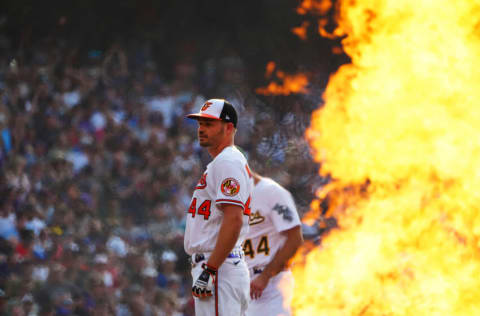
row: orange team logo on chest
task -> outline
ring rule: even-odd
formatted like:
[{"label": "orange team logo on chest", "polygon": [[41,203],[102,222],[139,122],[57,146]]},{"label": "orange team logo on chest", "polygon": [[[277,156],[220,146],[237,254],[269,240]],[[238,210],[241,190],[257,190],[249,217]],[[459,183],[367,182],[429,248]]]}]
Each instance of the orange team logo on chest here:
[{"label": "orange team logo on chest", "polygon": [[204,189],[207,185],[206,179],[207,173],[204,173],[200,179],[195,189]]},{"label": "orange team logo on chest", "polygon": [[223,179],[221,186],[221,190],[224,195],[230,196],[234,196],[238,193],[240,189],[240,185],[236,179],[232,178],[228,178],[224,180]]},{"label": "orange team logo on chest", "polygon": [[209,101],[205,102],[201,109],[202,112],[208,109],[210,106],[210,105],[214,104],[211,102],[207,102]]}]

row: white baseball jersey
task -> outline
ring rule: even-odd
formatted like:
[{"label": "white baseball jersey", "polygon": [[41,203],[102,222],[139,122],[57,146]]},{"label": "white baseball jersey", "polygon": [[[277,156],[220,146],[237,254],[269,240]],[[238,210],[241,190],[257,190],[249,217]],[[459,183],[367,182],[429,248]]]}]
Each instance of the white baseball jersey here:
[{"label": "white baseball jersey", "polygon": [[[250,220],[250,230],[244,243],[243,247],[250,272],[250,278],[255,279],[256,273],[260,273],[273,258],[287,238],[280,233],[301,224],[293,198],[287,190],[270,178],[263,178],[255,185],[252,197]],[[291,315],[290,306],[294,285],[293,274],[289,271],[282,271],[270,279],[260,298],[250,301],[245,316],[270,315],[279,315],[286,316]]]},{"label": "white baseball jersey", "polygon": [[[210,162],[195,189],[190,205],[187,216],[185,233],[184,238],[184,247],[186,252],[190,255],[197,253],[208,253],[214,250],[223,218],[223,212],[216,206],[220,204],[230,204],[237,205],[243,208],[246,215],[248,215],[249,211],[250,198],[253,190],[253,182],[247,162],[242,153],[234,146],[228,146]],[[243,216],[243,224],[239,238],[234,248],[240,248],[248,230],[248,216]]]},{"label": "white baseball jersey", "polygon": [[284,243],[287,238],[280,233],[291,228],[301,225],[299,217],[293,198],[289,192],[275,181],[269,178],[261,178],[261,180],[256,184],[252,195],[251,212],[249,222],[250,230],[244,243],[243,246],[247,263],[250,268],[266,266],[273,258],[278,250]]}]

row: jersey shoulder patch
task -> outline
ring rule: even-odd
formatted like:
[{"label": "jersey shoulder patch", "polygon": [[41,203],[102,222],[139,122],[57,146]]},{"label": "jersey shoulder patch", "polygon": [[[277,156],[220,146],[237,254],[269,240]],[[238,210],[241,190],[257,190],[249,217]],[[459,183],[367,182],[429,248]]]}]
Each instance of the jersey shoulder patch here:
[{"label": "jersey shoulder patch", "polygon": [[221,191],[224,195],[229,196],[234,196],[238,194],[240,190],[240,185],[238,181],[236,179],[232,178],[226,178],[228,179],[224,179],[221,184]]},{"label": "jersey shoulder patch", "polygon": [[293,219],[293,213],[288,206],[284,205],[281,205],[277,203],[273,208],[273,211],[277,212],[278,214],[279,215],[283,217],[283,219],[289,222],[291,222]]}]

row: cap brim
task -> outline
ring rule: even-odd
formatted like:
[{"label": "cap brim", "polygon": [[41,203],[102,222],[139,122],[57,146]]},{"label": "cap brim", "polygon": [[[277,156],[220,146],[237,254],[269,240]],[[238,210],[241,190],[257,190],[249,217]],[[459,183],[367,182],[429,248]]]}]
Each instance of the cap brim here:
[{"label": "cap brim", "polygon": [[186,115],[186,117],[192,119],[205,118],[217,120],[221,120],[221,119],[212,115],[207,114],[203,113],[192,113],[194,114],[190,114]]}]

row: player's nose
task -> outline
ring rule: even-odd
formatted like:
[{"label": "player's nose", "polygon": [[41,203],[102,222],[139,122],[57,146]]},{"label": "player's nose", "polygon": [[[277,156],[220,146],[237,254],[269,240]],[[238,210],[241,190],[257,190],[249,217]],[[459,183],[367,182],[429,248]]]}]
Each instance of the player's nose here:
[{"label": "player's nose", "polygon": [[200,126],[199,126],[197,131],[199,135],[202,134],[203,135],[205,130],[204,127]]}]

